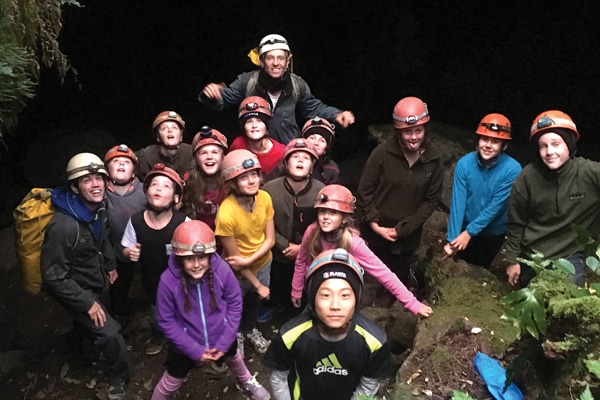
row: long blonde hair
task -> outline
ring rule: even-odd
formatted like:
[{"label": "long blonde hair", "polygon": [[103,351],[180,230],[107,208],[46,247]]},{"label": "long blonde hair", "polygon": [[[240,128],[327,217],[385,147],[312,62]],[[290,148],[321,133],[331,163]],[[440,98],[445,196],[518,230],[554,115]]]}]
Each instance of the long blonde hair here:
[{"label": "long blonde hair", "polygon": [[[343,213],[343,217],[339,227],[338,228],[335,233],[336,235],[334,239],[336,248],[342,248],[349,252],[352,244],[352,240],[353,236],[359,236],[360,234],[358,229],[354,225],[353,214]],[[312,261],[319,254],[323,251],[321,241],[326,240],[317,220],[316,225],[316,229],[313,230],[308,237],[308,250]]]}]

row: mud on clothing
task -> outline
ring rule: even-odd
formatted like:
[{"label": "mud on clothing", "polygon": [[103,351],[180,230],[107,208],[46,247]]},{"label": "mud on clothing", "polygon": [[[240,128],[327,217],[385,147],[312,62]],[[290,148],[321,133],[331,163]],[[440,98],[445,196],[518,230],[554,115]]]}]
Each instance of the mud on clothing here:
[{"label": "mud on clothing", "polygon": [[156,295],[161,273],[167,268],[170,244],[174,231],[180,224],[186,220],[186,215],[177,210],[173,210],[172,218],[166,226],[159,230],[152,229],[144,220],[144,210],[133,215],[128,223],[121,244],[125,247],[134,247],[137,243],[141,243],[141,251],[139,261],[141,265],[142,275],[142,284],[148,300],[152,305],[156,305]]},{"label": "mud on clothing", "polygon": [[291,385],[290,391],[293,399],[312,400],[349,400],[352,396],[363,376],[380,380],[391,374],[391,355],[386,335],[376,324],[360,314],[355,314],[351,322],[352,326],[346,337],[340,341],[332,342],[325,340],[318,331],[313,312],[308,306],[300,315],[283,325],[278,335],[272,342],[262,361],[264,365],[273,370],[290,371]]}]

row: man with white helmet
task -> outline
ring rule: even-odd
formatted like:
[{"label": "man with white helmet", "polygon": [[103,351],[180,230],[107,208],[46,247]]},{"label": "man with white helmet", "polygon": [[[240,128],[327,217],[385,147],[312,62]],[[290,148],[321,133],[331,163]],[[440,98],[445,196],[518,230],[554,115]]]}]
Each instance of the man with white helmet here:
[{"label": "man with white helmet", "polygon": [[249,55],[254,64],[262,68],[258,70],[238,75],[237,79],[228,86],[223,83],[209,83],[199,95],[199,101],[212,109],[219,111],[240,103],[246,96],[260,96],[269,102],[273,111],[273,116],[269,129],[270,135],[279,142],[286,144],[300,133],[300,128],[296,120],[296,112],[300,114],[304,120],[318,116],[335,121],[344,128],[354,123],[354,115],[349,111],[343,111],[325,104],[313,96],[307,83],[300,77],[290,71],[292,56],[288,42],[283,36],[276,34],[271,34],[262,38],[258,47],[252,50]]},{"label": "man with white helmet", "polygon": [[107,283],[111,284],[117,279],[115,256],[108,238],[107,216],[104,201],[106,181],[108,173],[101,159],[92,153],[80,153],[71,158],[67,165],[68,187],[53,189],[52,202],[57,211],[47,227],[42,248],[40,266],[44,286],[72,318],[75,326],[107,359],[109,380],[108,393],[108,400],[117,400],[125,398],[125,386],[130,376],[130,367],[125,340],[119,332],[121,327],[117,321],[109,314],[99,298]]}]

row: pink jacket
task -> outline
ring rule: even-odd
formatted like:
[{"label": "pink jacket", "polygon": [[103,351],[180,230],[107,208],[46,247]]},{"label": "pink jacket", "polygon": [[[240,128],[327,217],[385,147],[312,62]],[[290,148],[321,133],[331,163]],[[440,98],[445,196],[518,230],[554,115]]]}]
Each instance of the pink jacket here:
[{"label": "pink jacket", "polygon": [[[401,302],[409,310],[416,315],[424,305],[414,296],[398,278],[369,248],[363,239],[359,236],[353,236],[351,247],[349,253],[354,256],[362,268],[379,282]],[[295,298],[301,298],[304,285],[304,280],[305,274],[312,261],[307,246],[308,237],[314,229],[319,229],[317,223],[313,223],[305,231],[295,263],[292,287],[291,296]],[[322,240],[321,244],[323,251],[335,248],[335,244]]]}]

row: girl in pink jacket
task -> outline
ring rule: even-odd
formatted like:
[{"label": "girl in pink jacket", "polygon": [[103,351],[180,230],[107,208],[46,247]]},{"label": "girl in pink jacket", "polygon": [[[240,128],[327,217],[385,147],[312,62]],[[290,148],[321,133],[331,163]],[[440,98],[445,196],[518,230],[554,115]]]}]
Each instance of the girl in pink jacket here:
[{"label": "girl in pink jacket", "polygon": [[409,310],[413,313],[426,317],[432,314],[433,310],[428,306],[420,302],[416,298],[387,266],[372,252],[353,225],[352,217],[355,206],[355,199],[350,190],[341,185],[333,184],[325,187],[319,192],[314,206],[318,209],[318,221],[309,226],[303,236],[302,242],[296,259],[292,284],[291,299],[294,306],[300,308],[305,274],[308,267],[317,254],[323,251],[338,248],[344,248],[356,259],[364,270],[375,278]]}]

